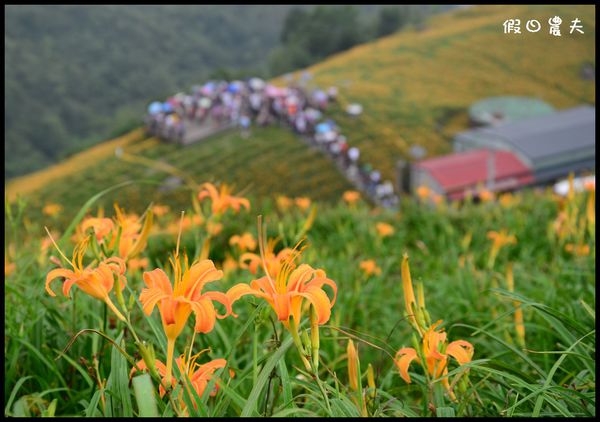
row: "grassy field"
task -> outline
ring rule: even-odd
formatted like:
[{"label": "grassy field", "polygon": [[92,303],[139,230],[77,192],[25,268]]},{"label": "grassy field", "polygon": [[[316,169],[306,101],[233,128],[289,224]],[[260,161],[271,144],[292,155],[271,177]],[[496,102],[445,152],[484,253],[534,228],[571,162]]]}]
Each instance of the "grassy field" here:
[{"label": "grassy field", "polygon": [[[193,319],[187,322],[175,345],[180,354],[193,342],[193,354],[208,348],[198,362],[225,357],[228,365],[211,379],[220,386],[215,396],[204,395],[181,398],[181,385],[162,398],[158,394],[159,378],[127,375],[142,356],[136,339],[154,349],[156,358],[165,363],[165,338],[157,309],[148,317],[141,310],[142,273],[128,260],[127,285],[120,303],[115,288],[110,295],[129,321],[120,322],[106,305],[74,286],[71,301],[62,296],[58,280],[52,286],[58,297],[50,297],[43,289],[46,273],[57,266],[48,260],[48,255],[59,256],[52,246],[41,254],[39,223],[23,227],[16,204],[7,216],[5,304],[5,415],[62,415],[113,416],[185,414],[211,416],[267,415],[278,416],[433,416],[595,416],[595,202],[587,191],[562,204],[549,194],[540,192],[508,197],[488,203],[433,208],[410,201],[403,202],[400,214],[374,209],[361,202],[352,208],[345,204],[318,204],[311,224],[310,212],[294,208],[283,212],[268,202],[252,201],[251,210],[219,217],[223,230],[211,238],[209,258],[227,273],[208,289],[224,292],[238,283],[247,283],[261,276],[231,265],[242,253],[228,242],[232,235],[248,232],[257,237],[256,216],[265,215],[269,238],[280,237],[278,248],[292,247],[306,229],[308,247],[298,261],[322,269],[337,286],[337,297],[329,318],[320,326],[319,369],[312,373],[304,367],[292,337],[263,299],[246,295],[232,306],[239,317],[220,319],[210,333],[192,335]],[[440,379],[432,378],[414,361],[410,367],[410,385],[400,375],[393,357],[401,347],[420,347],[419,337],[406,316],[401,262],[405,251],[408,255],[413,283],[422,283],[429,318],[425,325],[443,319],[449,341],[464,340],[474,347],[474,355],[459,367],[453,359],[449,364],[452,395],[441,387]],[[147,271],[161,267],[171,274],[166,260],[176,247],[177,231],[152,235],[139,258],[148,258]],[[205,224],[183,234],[180,251],[198,257],[208,233]],[[490,233],[504,230],[517,238],[494,251]],[[178,220],[176,211],[158,218],[156,224],[165,228]],[[360,266],[365,260],[374,260],[380,271],[368,275]],[[69,257],[74,244],[67,232],[59,243]],[[390,224],[393,233],[383,237],[376,228],[378,223]],[[359,368],[354,354],[347,355],[349,338],[358,350]],[[300,327],[314,334],[305,311]],[[514,275],[512,284],[507,272],[510,265]],[[89,249],[84,264],[94,259]],[[205,206],[204,217],[213,219]]]}]

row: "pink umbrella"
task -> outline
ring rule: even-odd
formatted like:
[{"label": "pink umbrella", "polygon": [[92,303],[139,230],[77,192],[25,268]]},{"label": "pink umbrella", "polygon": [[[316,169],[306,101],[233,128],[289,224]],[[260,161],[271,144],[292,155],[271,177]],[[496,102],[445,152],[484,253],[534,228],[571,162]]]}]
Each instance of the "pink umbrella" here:
[{"label": "pink umbrella", "polygon": [[268,85],[265,90],[266,95],[270,97],[274,97],[278,96],[279,90],[278,88],[272,85]]}]

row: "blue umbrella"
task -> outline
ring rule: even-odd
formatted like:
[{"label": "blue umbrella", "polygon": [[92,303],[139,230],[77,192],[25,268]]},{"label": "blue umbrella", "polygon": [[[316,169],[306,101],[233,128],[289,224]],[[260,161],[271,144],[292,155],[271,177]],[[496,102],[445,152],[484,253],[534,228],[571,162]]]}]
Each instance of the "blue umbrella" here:
[{"label": "blue umbrella", "polygon": [[167,113],[173,111],[173,108],[171,104],[166,102],[164,103],[162,103],[162,111]]},{"label": "blue umbrella", "polygon": [[162,103],[158,102],[159,101],[155,101],[151,103],[148,108],[148,113],[151,114],[156,114],[162,111]]},{"label": "blue umbrella", "polygon": [[315,128],[318,133],[325,133],[331,130],[331,128],[329,124],[325,122],[326,123],[321,123],[316,126],[316,128]]}]

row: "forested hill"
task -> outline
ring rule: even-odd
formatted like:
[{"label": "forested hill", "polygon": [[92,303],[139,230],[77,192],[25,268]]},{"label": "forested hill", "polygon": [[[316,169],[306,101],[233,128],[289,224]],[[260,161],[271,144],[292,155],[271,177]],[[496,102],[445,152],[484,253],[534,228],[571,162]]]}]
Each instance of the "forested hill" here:
[{"label": "forested hill", "polygon": [[270,51],[277,43],[283,20],[291,6],[202,6],[106,6],[15,6],[5,8],[5,96],[6,176],[21,174],[51,163],[74,147],[78,149],[127,129],[127,125],[139,120],[149,99],[163,97],[207,77],[209,71],[222,67],[251,68],[264,61]]},{"label": "forested hill", "polygon": [[[5,6],[5,178],[21,175],[46,166],[100,141],[126,132],[139,124],[147,103],[182,90],[213,76],[232,78],[254,75],[265,77],[312,64],[332,53],[395,30],[417,16],[448,9],[444,7],[411,6],[400,12],[400,6],[359,5],[355,6],[303,6],[299,5],[233,6],[139,6],[104,5],[98,6],[36,6]],[[312,49],[314,34],[329,38],[328,49]],[[293,25],[297,22],[312,22],[310,32]],[[340,16],[348,32],[337,26]],[[284,31],[284,25],[294,26],[294,31]],[[299,11],[305,20],[293,18]],[[284,32],[291,36],[285,41],[281,40]],[[340,30],[347,39],[338,39]]]}]

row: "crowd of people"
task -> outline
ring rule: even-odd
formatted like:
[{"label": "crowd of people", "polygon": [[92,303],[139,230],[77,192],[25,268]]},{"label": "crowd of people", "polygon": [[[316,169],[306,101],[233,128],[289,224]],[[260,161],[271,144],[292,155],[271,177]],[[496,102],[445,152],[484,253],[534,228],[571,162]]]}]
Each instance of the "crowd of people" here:
[{"label": "crowd of people", "polygon": [[275,124],[287,126],[311,145],[319,148],[331,158],[346,175],[348,179],[382,206],[393,207],[398,201],[391,181],[383,181],[381,173],[369,164],[360,162],[360,151],[357,147],[349,145],[346,138],[333,120],[327,118],[324,114],[330,105],[337,101],[337,90],[334,86],[326,90],[317,89],[308,91],[298,85],[291,84],[287,87],[282,88],[269,84],[258,78],[251,78],[244,81],[211,81],[202,86],[194,86],[190,94],[179,93],[163,102],[154,102],[150,104],[146,118],[147,129],[152,135],[173,141],[183,143],[187,130],[193,125],[205,125],[210,124],[216,127],[239,127],[244,137],[248,136],[252,123],[260,127]]}]

